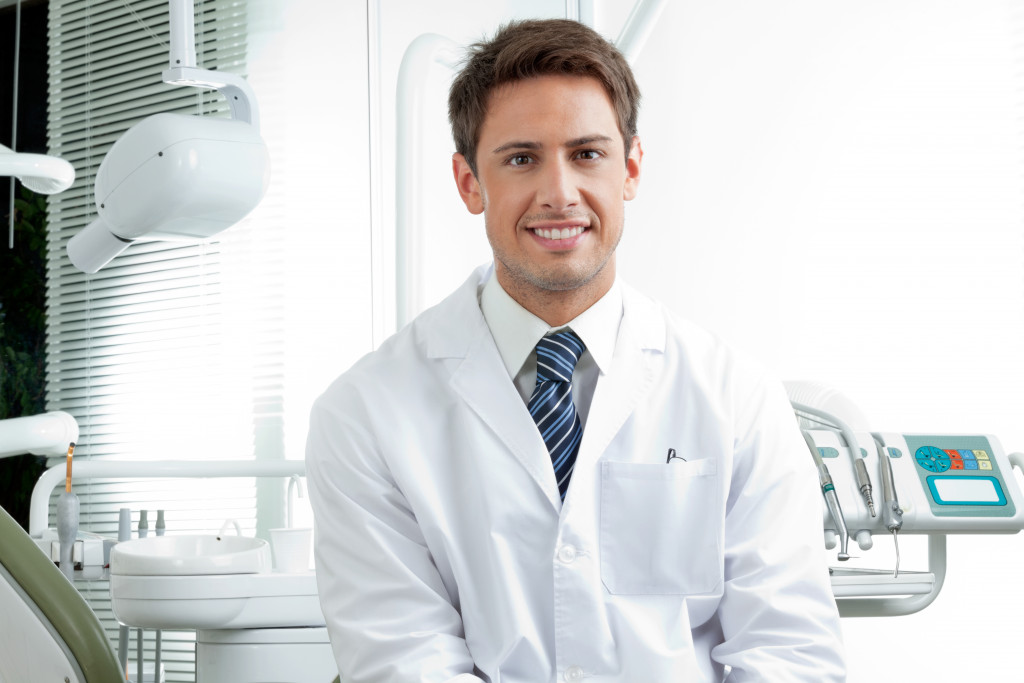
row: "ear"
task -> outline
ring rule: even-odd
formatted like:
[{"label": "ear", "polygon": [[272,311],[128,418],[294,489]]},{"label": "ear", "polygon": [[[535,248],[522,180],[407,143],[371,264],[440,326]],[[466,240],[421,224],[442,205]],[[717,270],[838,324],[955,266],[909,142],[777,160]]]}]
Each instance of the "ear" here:
[{"label": "ear", "polygon": [[470,214],[478,215],[484,211],[484,205],[481,188],[477,179],[464,156],[460,153],[455,153],[452,158],[453,175],[461,198]]},{"label": "ear", "polygon": [[641,164],[643,153],[641,143],[638,136],[633,136],[630,152],[626,159],[626,176],[623,193],[623,198],[626,202],[636,197],[640,178],[641,168]]}]

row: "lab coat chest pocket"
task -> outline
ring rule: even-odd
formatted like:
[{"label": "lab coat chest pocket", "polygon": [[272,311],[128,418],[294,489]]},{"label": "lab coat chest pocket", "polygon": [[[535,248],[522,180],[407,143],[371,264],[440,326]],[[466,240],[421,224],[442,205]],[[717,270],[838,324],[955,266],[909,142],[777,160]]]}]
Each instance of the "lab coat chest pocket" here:
[{"label": "lab coat chest pocket", "polygon": [[612,594],[670,594],[691,595],[712,592],[719,584],[722,574],[722,548],[717,459],[699,459],[690,461],[673,460],[670,464],[603,462],[601,469],[600,536],[601,576],[606,587]]}]

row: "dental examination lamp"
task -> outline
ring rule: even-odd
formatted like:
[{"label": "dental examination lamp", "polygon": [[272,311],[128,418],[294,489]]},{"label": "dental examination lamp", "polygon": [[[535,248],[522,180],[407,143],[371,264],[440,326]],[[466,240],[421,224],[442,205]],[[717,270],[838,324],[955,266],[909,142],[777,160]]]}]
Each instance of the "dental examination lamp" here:
[{"label": "dental examination lamp", "polygon": [[111,147],[100,166],[95,183],[95,200],[98,217],[68,242],[67,251],[73,266],[86,273],[95,273],[135,241],[176,240],[191,242],[210,238],[245,218],[260,202],[269,184],[269,154],[259,131],[258,110],[254,92],[244,79],[232,74],[195,68],[193,3],[188,0],[170,0],[170,67],[161,74],[165,83],[217,90],[226,97],[231,109],[231,119],[164,113],[152,115],[129,129]]}]

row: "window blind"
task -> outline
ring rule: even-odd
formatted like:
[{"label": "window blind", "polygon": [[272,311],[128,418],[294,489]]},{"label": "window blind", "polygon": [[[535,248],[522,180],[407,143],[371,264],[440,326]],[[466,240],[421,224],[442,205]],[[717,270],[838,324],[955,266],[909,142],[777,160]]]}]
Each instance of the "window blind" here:
[{"label": "window blind", "polygon": [[[49,199],[47,367],[48,408],[74,414],[82,430],[75,458],[119,460],[280,458],[283,384],[280,240],[267,222],[252,216],[213,241],[197,244],[160,242],[135,244],[94,276],[75,271],[66,254],[67,241],[96,217],[93,194],[94,179],[105,154],[126,129],[153,113],[164,112],[227,117],[229,107],[219,94],[163,84],[160,75],[168,60],[168,0],[51,0],[49,7],[49,48],[48,129],[50,153],[72,162],[78,175],[73,188]],[[118,508],[130,507],[136,524],[142,509],[149,510],[152,529],[156,509],[165,509],[168,533],[215,532],[226,519],[236,519],[248,536],[279,521],[257,519],[257,504],[268,488],[250,478],[201,480],[112,480],[75,483],[82,510],[81,529],[116,536]],[[197,65],[247,75],[248,4],[237,0],[197,0],[195,4]],[[163,633],[163,658],[168,681],[194,681],[194,633]],[[101,618],[116,648],[117,625],[110,610],[108,583],[78,581],[77,585]],[[274,199],[269,194],[259,212],[274,216]],[[152,641],[146,642],[146,659],[152,660]]]}]

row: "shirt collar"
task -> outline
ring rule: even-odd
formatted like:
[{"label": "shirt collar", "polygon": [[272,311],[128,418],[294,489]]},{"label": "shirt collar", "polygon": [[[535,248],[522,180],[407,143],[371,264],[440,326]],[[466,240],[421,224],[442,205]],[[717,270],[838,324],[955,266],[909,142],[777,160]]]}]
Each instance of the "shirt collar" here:
[{"label": "shirt collar", "polygon": [[545,322],[524,308],[504,291],[493,272],[482,290],[480,303],[482,311],[510,377],[515,378],[533,351],[538,341],[545,335],[569,327],[582,339],[603,375],[610,370],[620,322],[622,317],[622,294],[617,278],[608,292],[592,306],[564,326],[552,328]]}]

